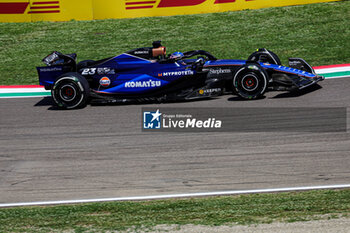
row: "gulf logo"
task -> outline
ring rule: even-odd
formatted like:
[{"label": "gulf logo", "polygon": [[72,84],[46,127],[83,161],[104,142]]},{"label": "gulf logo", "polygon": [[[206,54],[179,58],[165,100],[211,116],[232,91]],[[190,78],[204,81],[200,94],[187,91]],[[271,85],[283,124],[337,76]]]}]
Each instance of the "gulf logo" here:
[{"label": "gulf logo", "polygon": [[101,86],[106,87],[108,87],[109,86],[111,82],[109,78],[107,77],[102,77],[99,82]]}]

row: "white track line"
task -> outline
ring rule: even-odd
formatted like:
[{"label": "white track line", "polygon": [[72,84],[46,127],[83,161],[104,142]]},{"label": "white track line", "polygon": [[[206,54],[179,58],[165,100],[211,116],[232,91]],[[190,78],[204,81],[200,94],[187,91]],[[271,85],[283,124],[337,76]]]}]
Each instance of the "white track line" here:
[{"label": "white track line", "polygon": [[49,97],[52,95],[38,95],[36,96],[8,96],[0,97],[0,99],[13,99],[28,98],[38,98]]},{"label": "white track line", "polygon": [[350,67],[340,67],[336,68],[329,68],[315,69],[315,72],[318,74],[333,73],[339,72],[343,72],[350,71]]},{"label": "white track line", "polygon": [[350,76],[347,75],[345,76],[331,77],[327,77],[325,78],[326,80],[331,79],[346,78],[350,78]]},{"label": "white track line", "polygon": [[51,93],[51,91],[50,90],[46,90],[43,88],[1,88],[0,91],[0,93],[27,93],[44,92]]},{"label": "white track line", "polygon": [[134,201],[151,200],[160,199],[181,198],[185,198],[202,197],[211,196],[234,195],[242,194],[265,193],[279,192],[302,191],[314,190],[325,189],[333,189],[350,188],[350,184],[341,184],[337,185],[313,186],[278,188],[268,189],[239,190],[235,191],[204,192],[200,193],[174,194],[164,195],[142,196],[126,197],[113,198],[91,199],[71,200],[53,201],[35,202],[31,202],[0,204],[0,208],[9,207],[32,206],[58,205],[65,204],[77,204],[97,202],[125,201]]}]

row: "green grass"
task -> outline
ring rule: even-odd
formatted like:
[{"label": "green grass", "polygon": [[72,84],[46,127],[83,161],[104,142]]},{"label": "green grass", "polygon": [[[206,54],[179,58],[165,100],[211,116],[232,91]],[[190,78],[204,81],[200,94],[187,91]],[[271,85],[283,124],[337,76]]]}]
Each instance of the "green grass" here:
[{"label": "green grass", "polygon": [[137,47],[149,46],[153,40],[162,39],[169,52],[202,49],[206,50],[221,58],[246,59],[256,48],[265,47],[275,52],[282,58],[282,62],[286,63],[288,57],[302,57],[313,65],[337,64],[350,62],[350,45],[348,41],[350,37],[350,1],[342,1],[340,2],[326,3],[267,9],[197,15],[166,17],[88,21],[18,23],[0,23],[0,85],[17,84],[38,84],[35,66],[41,65],[41,59],[54,50],[66,53],[78,52],[78,60],[93,59],[100,59],[118,54]]},{"label": "green grass", "polygon": [[124,230],[132,228],[137,229],[150,229],[160,224],[196,224],[214,226],[222,225],[270,223],[274,221],[292,222],[319,219],[326,215],[328,218],[347,217],[350,212],[350,190],[321,190],[315,191],[291,193],[257,194],[234,196],[191,199],[165,200],[137,202],[114,202],[45,207],[31,207],[0,209],[0,232],[48,232],[57,231],[94,232]]}]

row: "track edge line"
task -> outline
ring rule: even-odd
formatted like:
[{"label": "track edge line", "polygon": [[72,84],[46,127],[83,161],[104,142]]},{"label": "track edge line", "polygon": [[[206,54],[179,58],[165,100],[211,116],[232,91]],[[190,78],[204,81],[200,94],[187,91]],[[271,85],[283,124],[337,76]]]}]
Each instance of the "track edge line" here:
[{"label": "track edge line", "polygon": [[206,192],[192,193],[176,194],[160,195],[140,196],[128,197],[106,198],[90,199],[70,200],[50,201],[34,202],[12,203],[6,203],[0,204],[0,208],[13,207],[36,206],[56,205],[71,204],[75,204],[94,203],[101,202],[124,201],[134,201],[157,200],[162,199],[181,198],[185,198],[204,197],[213,196],[236,195],[243,194],[266,193],[280,192],[303,191],[307,191],[325,189],[337,189],[350,188],[350,184],[340,184],[336,185],[312,186],[290,187],[280,188],[260,189],[228,191]]}]

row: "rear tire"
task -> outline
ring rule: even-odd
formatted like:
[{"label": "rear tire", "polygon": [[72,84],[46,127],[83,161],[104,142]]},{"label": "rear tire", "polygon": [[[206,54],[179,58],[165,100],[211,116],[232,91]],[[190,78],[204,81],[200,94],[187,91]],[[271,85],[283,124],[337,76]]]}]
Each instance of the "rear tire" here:
[{"label": "rear tire", "polygon": [[52,89],[51,93],[55,103],[59,108],[64,109],[76,109],[86,107],[90,93],[89,85],[86,79],[82,76],[77,73],[71,72],[72,73],[67,73],[59,77],[55,82]]},{"label": "rear tire", "polygon": [[259,98],[263,96],[267,89],[268,83],[268,77],[266,72],[262,68],[262,67],[256,64],[248,64],[243,66],[238,70],[234,76],[233,81],[233,92],[237,95],[244,99],[250,100]]}]

